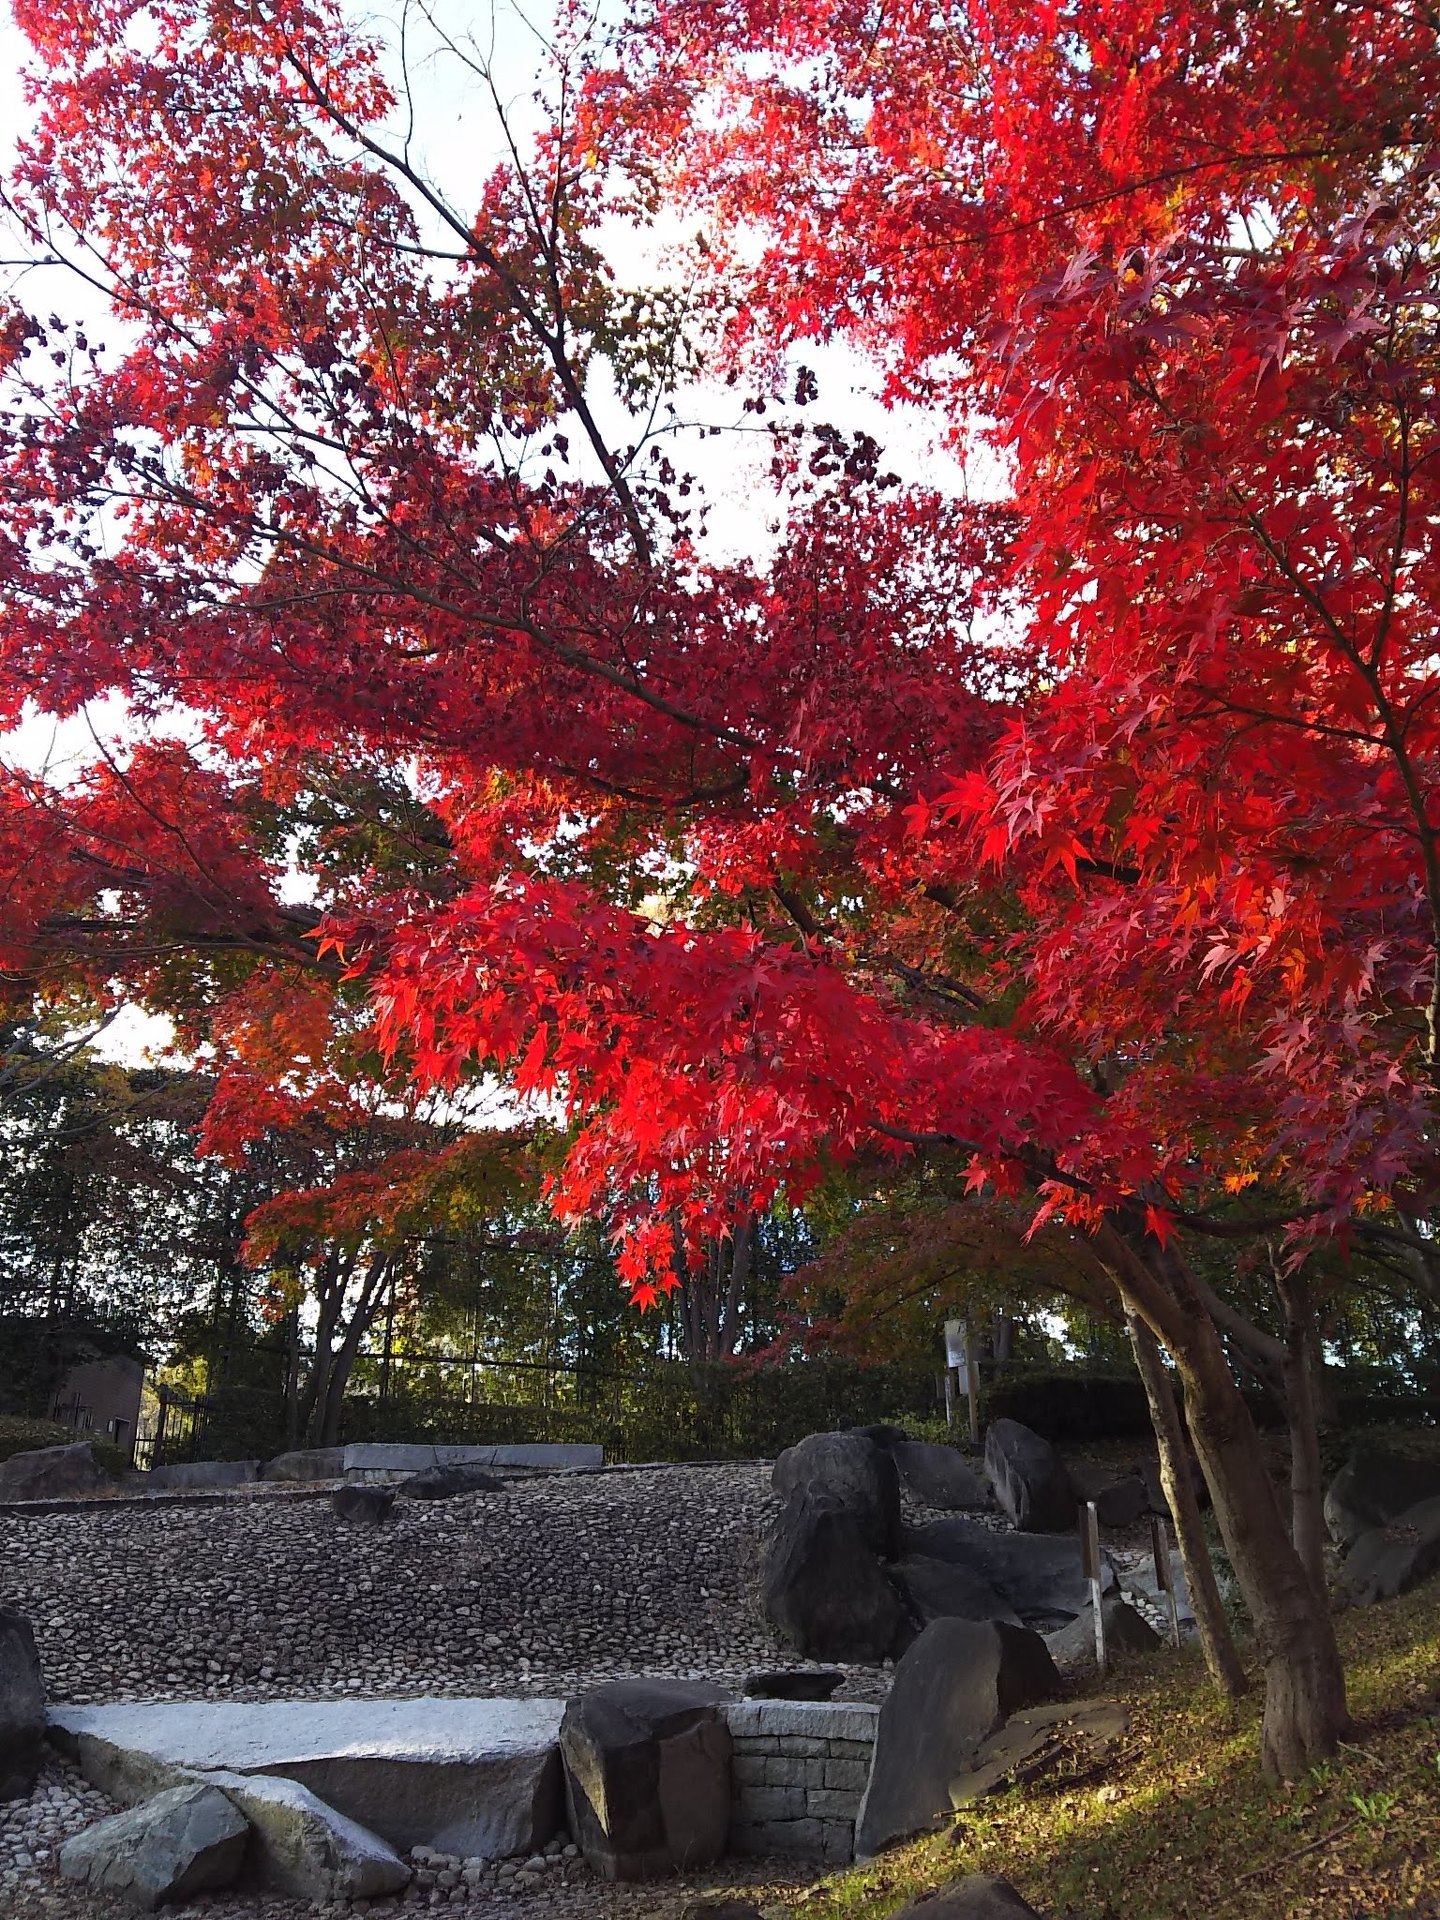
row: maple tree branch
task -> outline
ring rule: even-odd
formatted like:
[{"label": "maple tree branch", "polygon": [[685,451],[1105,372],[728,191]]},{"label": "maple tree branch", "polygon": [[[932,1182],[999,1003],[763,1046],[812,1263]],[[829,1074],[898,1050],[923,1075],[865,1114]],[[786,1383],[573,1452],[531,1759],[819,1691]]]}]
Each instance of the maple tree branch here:
[{"label": "maple tree branch", "polygon": [[[970,1011],[986,1012],[991,1003],[975,990],[950,976],[912,965],[892,954],[883,952],[872,958],[870,963],[894,974],[914,989]],[[795,890],[777,882],[770,888],[775,898],[807,939],[830,940],[838,937],[835,930],[824,926],[817,920],[804,900]]]},{"label": "maple tree branch", "polygon": [[624,469],[598,426],[564,348],[563,303],[554,316],[556,331],[547,328],[515,276],[495,251],[479,240],[476,234],[403,155],[394,153],[340,108],[293,45],[287,44],[285,58],[310,92],[315,103],[347,137],[402,178],[464,243],[469,255],[495,277],[519,317],[545,349],[567,399],[617,496],[641,561],[648,565],[654,557],[651,542]]},{"label": "maple tree branch", "polygon": [[[1166,168],[1122,182],[1097,193],[1068,201],[1035,215],[986,227],[982,232],[962,235],[946,233],[945,246],[985,246],[997,238],[1027,233],[1157,187],[1173,185],[1207,172],[1232,170],[1241,174],[1259,172],[1262,168],[1301,161],[1329,161],[1370,156],[1377,152],[1423,148],[1430,143],[1427,131],[1400,137],[1387,129],[1385,140],[1280,149],[1250,153],[1231,152]],[[965,183],[944,169],[934,169],[934,177],[957,187]]]},{"label": "maple tree branch", "polygon": [[1319,617],[1336,648],[1366,684],[1381,725],[1383,744],[1394,762],[1406,794],[1420,848],[1430,920],[1431,988],[1426,1013],[1426,1064],[1433,1082],[1440,1083],[1440,843],[1428,820],[1424,786],[1407,747],[1405,729],[1385,689],[1378,664],[1368,658],[1338,620],[1323,593],[1308,581],[1266,526],[1262,512],[1246,501],[1240,488],[1233,480],[1227,487],[1249,529],[1295,593]]},{"label": "maple tree branch", "polygon": [[990,1012],[992,1003],[974,989],[950,976],[914,966],[892,955],[881,955],[878,963],[892,972],[914,989],[960,1006],[971,1012]]}]

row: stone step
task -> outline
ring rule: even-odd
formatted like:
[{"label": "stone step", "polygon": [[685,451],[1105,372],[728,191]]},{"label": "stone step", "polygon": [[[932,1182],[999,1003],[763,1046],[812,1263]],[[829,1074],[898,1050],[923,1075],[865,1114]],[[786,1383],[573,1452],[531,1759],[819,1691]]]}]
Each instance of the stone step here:
[{"label": "stone step", "polygon": [[540,1849],[558,1832],[563,1815],[558,1736],[565,1703],[559,1699],[424,1698],[237,1702],[196,1701],[53,1707],[49,1717],[54,1744],[77,1760],[87,1780],[128,1805],[186,1780],[216,1772],[276,1776],[298,1782],[339,1812],[402,1850],[421,1844],[446,1853],[494,1858]]},{"label": "stone step", "polygon": [[596,1470],[604,1465],[603,1448],[595,1443],[539,1443],[500,1445],[441,1445],[386,1443],[353,1443],[343,1449],[343,1474],[348,1478],[417,1473],[440,1466],[455,1465],[547,1471]]}]

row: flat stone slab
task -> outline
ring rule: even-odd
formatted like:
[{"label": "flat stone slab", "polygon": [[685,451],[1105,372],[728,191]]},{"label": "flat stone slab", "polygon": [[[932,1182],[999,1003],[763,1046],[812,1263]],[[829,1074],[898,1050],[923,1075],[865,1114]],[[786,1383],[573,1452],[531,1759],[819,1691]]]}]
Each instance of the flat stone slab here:
[{"label": "flat stone slab", "polygon": [[253,1483],[260,1478],[261,1463],[256,1459],[231,1461],[204,1460],[167,1465],[154,1468],[145,1475],[144,1484],[148,1490],[195,1489],[218,1489]]},{"label": "flat stone slab", "polygon": [[594,1470],[604,1465],[603,1448],[597,1444],[436,1445],[376,1443],[353,1443],[343,1450],[344,1475],[409,1474],[447,1465],[472,1465],[484,1468],[530,1469],[539,1471]]},{"label": "flat stone slab", "polygon": [[220,1772],[276,1776],[298,1782],[340,1813],[402,1850],[421,1843],[449,1853],[494,1858],[542,1847],[558,1830],[562,1808],[558,1736],[566,1702],[558,1699],[419,1698],[402,1699],[234,1702],[196,1701],[53,1707],[48,1720],[54,1742],[77,1759],[87,1779],[127,1804],[197,1775]]}]

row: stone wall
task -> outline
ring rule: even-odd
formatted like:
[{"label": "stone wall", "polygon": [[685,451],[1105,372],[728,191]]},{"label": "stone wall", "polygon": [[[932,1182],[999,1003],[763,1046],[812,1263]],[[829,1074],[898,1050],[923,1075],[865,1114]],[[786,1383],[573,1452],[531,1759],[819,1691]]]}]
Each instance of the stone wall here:
[{"label": "stone wall", "polygon": [[748,1699],[728,1704],[725,1711],[733,1742],[731,1852],[752,1855],[785,1854],[842,1863],[853,1858],[854,1822],[870,1771],[879,1707],[869,1704]]}]

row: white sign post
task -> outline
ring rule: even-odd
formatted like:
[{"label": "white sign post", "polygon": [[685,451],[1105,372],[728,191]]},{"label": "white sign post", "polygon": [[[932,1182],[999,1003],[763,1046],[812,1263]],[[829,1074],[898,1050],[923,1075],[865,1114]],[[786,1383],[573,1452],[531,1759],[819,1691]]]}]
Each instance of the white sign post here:
[{"label": "white sign post", "polygon": [[1098,1515],[1096,1503],[1090,1500],[1083,1508],[1080,1520],[1082,1569],[1090,1584],[1092,1606],[1094,1617],[1097,1669],[1103,1679],[1107,1670],[1107,1662],[1102,1595],[1102,1571],[1100,1557]]}]

